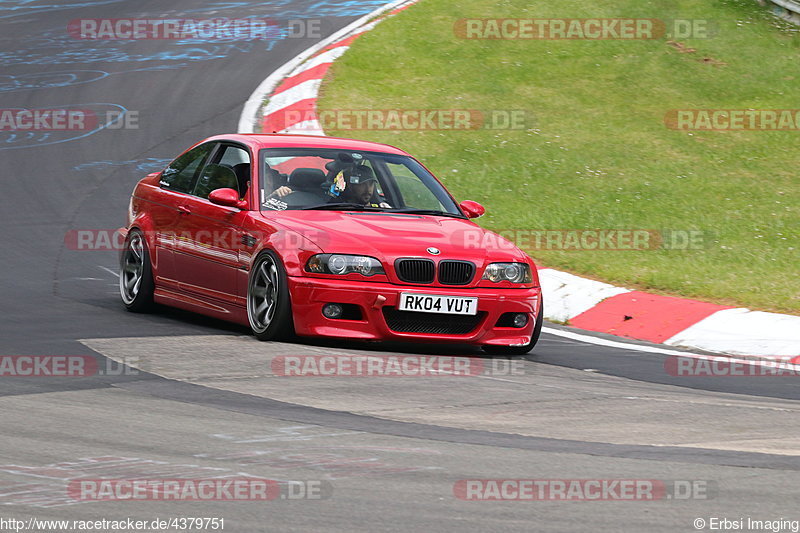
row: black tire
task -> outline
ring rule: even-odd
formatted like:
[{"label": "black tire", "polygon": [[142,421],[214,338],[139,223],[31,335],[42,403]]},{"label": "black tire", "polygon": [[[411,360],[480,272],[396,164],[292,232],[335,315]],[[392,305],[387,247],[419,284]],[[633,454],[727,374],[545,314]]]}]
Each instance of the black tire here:
[{"label": "black tire", "polygon": [[538,342],[541,333],[543,318],[543,304],[540,304],[531,340],[528,344],[521,346],[507,346],[487,345],[483,346],[484,352],[491,355],[502,355],[507,356],[524,355],[530,352]]},{"label": "black tire", "polygon": [[256,258],[250,271],[247,294],[247,313],[251,328],[255,336],[261,341],[280,340],[287,340],[294,337],[294,328],[291,309],[291,302],[286,271],[281,261],[276,254],[271,251],[264,251]]},{"label": "black tire", "polygon": [[131,230],[127,235],[124,247],[120,256],[120,265],[119,288],[122,301],[128,311],[140,313],[150,311],[154,305],[154,284],[149,253],[144,235],[139,230]]}]

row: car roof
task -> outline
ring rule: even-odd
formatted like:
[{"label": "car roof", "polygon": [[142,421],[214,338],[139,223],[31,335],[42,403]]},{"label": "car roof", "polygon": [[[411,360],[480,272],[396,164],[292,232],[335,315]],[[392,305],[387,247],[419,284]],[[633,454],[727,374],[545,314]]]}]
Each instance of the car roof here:
[{"label": "car roof", "polygon": [[404,151],[390,145],[361,140],[311,135],[281,134],[223,134],[207,138],[202,142],[225,140],[235,141],[248,145],[254,149],[269,148],[326,148],[380,152],[401,155],[409,155]]}]

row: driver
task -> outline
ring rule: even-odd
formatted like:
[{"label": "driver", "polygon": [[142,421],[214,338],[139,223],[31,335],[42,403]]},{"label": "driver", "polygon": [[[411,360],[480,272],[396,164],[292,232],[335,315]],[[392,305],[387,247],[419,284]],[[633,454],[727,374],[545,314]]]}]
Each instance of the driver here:
[{"label": "driver", "polygon": [[294,191],[286,184],[286,176],[274,169],[266,165],[265,174],[267,186],[265,189],[273,191],[264,199],[275,198],[283,198]]},{"label": "driver", "polygon": [[340,195],[331,199],[331,202],[337,202],[354,203],[376,207],[391,208],[389,204],[380,200],[376,190],[377,180],[372,169],[364,165],[356,165],[348,172],[340,173],[335,180],[334,185],[335,189],[342,189]]}]

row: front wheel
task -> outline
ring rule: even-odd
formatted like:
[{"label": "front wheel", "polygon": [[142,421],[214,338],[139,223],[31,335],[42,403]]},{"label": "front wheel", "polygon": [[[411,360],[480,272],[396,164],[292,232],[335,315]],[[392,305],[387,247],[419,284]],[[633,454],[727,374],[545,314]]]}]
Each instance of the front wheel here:
[{"label": "front wheel", "polygon": [[533,333],[529,343],[521,346],[506,346],[488,345],[482,347],[485,353],[492,355],[504,355],[508,356],[525,355],[531,351],[538,341],[541,333],[543,317],[543,304],[540,304],[539,310],[537,315]]},{"label": "front wheel", "polygon": [[145,312],[151,309],[153,305],[154,285],[151,265],[146,243],[143,234],[137,230],[131,230],[128,235],[120,259],[119,289],[122,300],[128,311],[135,312]]},{"label": "front wheel", "polygon": [[292,337],[294,332],[291,310],[291,305],[286,272],[280,260],[273,252],[268,251],[261,254],[254,263],[249,276],[247,299],[247,311],[250,324],[254,334],[261,341],[275,340]]}]

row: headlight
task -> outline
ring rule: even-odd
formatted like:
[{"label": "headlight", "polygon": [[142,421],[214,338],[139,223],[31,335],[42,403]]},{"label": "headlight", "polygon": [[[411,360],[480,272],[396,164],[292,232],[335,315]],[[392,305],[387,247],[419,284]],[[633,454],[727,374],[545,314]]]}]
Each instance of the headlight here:
[{"label": "headlight", "polygon": [[311,257],[308,261],[305,269],[307,272],[340,275],[344,275],[352,273],[357,273],[367,277],[379,274],[385,274],[383,267],[379,260],[368,256],[363,256],[336,254],[319,254]]},{"label": "headlight", "polygon": [[508,281],[514,283],[531,283],[532,279],[530,266],[525,263],[493,263],[487,266],[482,279],[491,281],[496,283],[502,281]]}]

